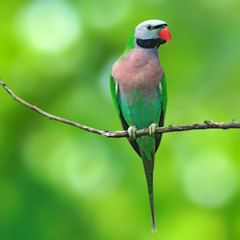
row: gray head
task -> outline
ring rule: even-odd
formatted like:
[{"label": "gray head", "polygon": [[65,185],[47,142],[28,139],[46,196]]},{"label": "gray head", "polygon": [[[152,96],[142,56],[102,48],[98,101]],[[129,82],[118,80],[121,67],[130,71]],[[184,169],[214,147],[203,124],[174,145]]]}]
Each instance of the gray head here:
[{"label": "gray head", "polygon": [[167,27],[167,23],[163,21],[159,20],[148,20],[139,24],[135,29],[135,33],[134,37],[137,45],[140,47],[146,48],[150,48],[159,47],[160,45],[170,41],[171,37],[170,33]]}]

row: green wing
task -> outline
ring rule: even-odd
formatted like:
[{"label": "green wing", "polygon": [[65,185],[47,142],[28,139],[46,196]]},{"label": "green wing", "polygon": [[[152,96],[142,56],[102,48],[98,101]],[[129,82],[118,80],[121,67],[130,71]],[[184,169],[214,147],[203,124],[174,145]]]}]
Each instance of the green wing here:
[{"label": "green wing", "polygon": [[110,88],[113,102],[118,114],[119,115],[120,115],[119,100],[119,95],[118,84],[116,83],[115,82],[113,77],[111,73],[110,76]]},{"label": "green wing", "polygon": [[[115,82],[113,77],[111,73],[110,78],[110,88],[112,96],[113,101],[118,114],[121,121],[122,126],[124,130],[128,130],[129,126],[124,118],[119,104],[119,100],[120,96],[118,84]],[[129,138],[128,139],[128,140],[131,145],[138,154],[141,158],[141,156],[140,152],[139,147],[136,141]]]},{"label": "green wing", "polygon": [[167,89],[166,80],[165,73],[163,73],[163,76],[159,86],[161,96],[162,100],[162,109],[164,113],[164,115],[166,114],[167,102]]},{"label": "green wing", "polygon": [[[158,125],[159,127],[163,127],[164,125],[164,120],[166,112],[167,102],[167,89],[166,82],[165,73],[163,73],[162,79],[159,85],[159,90],[161,98],[161,103],[162,101],[161,108],[161,113],[160,120]],[[158,148],[161,141],[162,135],[163,134],[159,134],[156,138],[155,151],[156,152]]]}]

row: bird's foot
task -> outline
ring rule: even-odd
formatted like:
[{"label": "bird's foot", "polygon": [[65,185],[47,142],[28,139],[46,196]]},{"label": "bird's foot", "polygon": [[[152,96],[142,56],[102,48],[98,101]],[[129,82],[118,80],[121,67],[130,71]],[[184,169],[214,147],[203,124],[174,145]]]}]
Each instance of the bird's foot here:
[{"label": "bird's foot", "polygon": [[156,134],[156,131],[158,127],[158,125],[154,123],[152,123],[149,127],[149,136],[155,138]]},{"label": "bird's foot", "polygon": [[136,134],[137,128],[135,126],[131,126],[128,128],[128,132],[130,139],[135,140],[136,140]]}]

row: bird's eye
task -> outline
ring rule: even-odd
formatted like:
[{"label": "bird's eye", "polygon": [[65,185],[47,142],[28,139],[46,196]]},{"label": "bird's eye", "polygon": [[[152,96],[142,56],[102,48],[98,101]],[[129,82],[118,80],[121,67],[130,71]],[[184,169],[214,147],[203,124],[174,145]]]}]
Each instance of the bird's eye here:
[{"label": "bird's eye", "polygon": [[151,31],[152,27],[151,25],[147,25],[146,27],[149,31],[150,29]]}]

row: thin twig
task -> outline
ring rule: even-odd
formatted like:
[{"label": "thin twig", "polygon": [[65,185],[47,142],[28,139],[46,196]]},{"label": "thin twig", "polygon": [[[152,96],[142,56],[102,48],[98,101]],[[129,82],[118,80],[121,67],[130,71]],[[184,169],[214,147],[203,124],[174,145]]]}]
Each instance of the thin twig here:
[{"label": "thin twig", "polygon": [[[57,116],[48,113],[37,107],[36,105],[28,103],[13,93],[4,82],[0,79],[0,83],[5,90],[10,94],[12,98],[20,103],[25,106],[52,120],[55,120],[63,123],[68,124],[86,131],[94,133],[108,137],[117,138],[127,137],[129,136],[127,131],[115,131],[101,130],[86,126],[67,119],[61,118]],[[235,120],[234,120],[227,122],[216,122],[208,120],[207,120],[202,123],[198,123],[185,125],[178,125],[176,126],[170,125],[167,127],[161,127],[157,128],[157,133],[164,133],[182,131],[196,130],[211,129],[227,129],[240,128],[240,122]],[[136,136],[141,136],[148,135],[149,133],[149,129],[147,128],[145,129],[141,129],[136,132]]]}]

